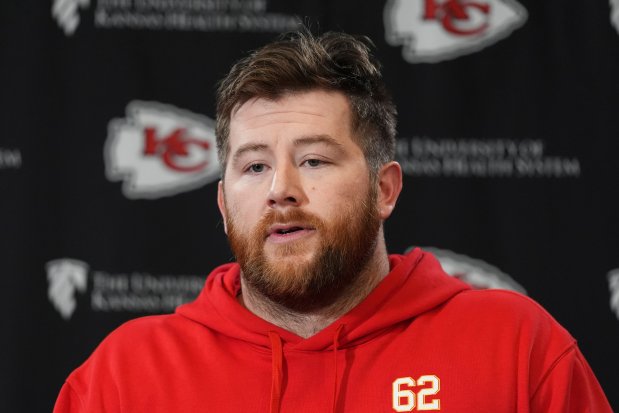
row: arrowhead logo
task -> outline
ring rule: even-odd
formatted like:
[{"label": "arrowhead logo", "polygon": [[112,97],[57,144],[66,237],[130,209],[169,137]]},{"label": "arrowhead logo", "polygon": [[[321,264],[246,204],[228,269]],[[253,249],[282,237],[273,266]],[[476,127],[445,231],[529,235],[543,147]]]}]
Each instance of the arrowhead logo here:
[{"label": "arrowhead logo", "polygon": [[79,8],[85,8],[89,6],[90,0],[53,0],[52,9],[52,15],[64,32],[66,36],[72,36],[80,22]]},{"label": "arrowhead logo", "polygon": [[388,0],[384,10],[385,36],[388,43],[394,46],[402,46],[402,54],[405,60],[411,63],[434,63],[473,53],[493,44],[506,37],[525,23],[528,14],[525,8],[514,0]]},{"label": "arrowhead logo", "polygon": [[132,101],[126,108],[126,118],[112,120],[109,125],[108,136],[104,151],[107,178],[112,181],[123,181],[123,194],[130,199],[153,199],[177,194],[198,188],[219,178],[219,165],[216,152],[214,121],[209,118],[170,106],[154,102]]},{"label": "arrowhead logo", "polygon": [[87,278],[89,266],[82,261],[66,258],[49,261],[46,265],[48,284],[48,297],[51,302],[65,320],[69,320],[75,311],[77,304],[75,295],[77,291],[84,293],[87,287]]}]

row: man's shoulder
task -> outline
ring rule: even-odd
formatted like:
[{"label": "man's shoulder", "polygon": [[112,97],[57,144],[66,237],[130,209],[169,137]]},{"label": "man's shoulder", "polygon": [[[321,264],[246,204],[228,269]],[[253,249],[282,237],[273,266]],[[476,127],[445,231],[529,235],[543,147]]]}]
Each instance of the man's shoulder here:
[{"label": "man's shoulder", "polygon": [[199,327],[197,323],[176,314],[146,316],[130,320],[122,324],[105,337],[85,362],[71,373],[67,380],[70,387],[78,394],[86,394],[94,383],[102,388],[120,383],[135,385],[155,379],[160,370],[165,371],[173,371],[173,363],[187,351],[196,351],[197,343],[195,330],[199,328],[204,331],[204,326]]},{"label": "man's shoulder", "polygon": [[176,337],[180,338],[194,328],[194,323],[187,319],[176,314],[166,314],[162,315],[153,315],[136,318],[125,322],[109,333],[102,341],[94,352],[95,355],[105,356],[110,355],[122,356],[142,352]]},{"label": "man's shoulder", "polygon": [[568,333],[543,306],[531,298],[520,293],[508,290],[494,289],[472,289],[460,292],[445,304],[443,310],[466,319],[471,323],[488,326],[499,326],[503,328],[516,329],[520,331],[529,331],[534,334],[563,336],[566,341],[574,341]]},{"label": "man's shoulder", "polygon": [[561,348],[567,348],[575,345],[575,340],[571,335],[541,304],[529,297],[517,292],[506,290],[495,289],[477,290],[466,290],[455,296],[447,305],[451,313],[459,314],[475,327],[479,329],[492,330],[503,333],[516,339],[534,342],[542,346],[553,344]]},{"label": "man's shoulder", "polygon": [[544,316],[549,315],[541,305],[531,298],[515,291],[500,289],[469,289],[461,292],[453,297],[450,301],[450,305],[461,306],[475,310],[494,310],[498,311],[505,310],[511,310],[510,313],[528,314],[534,316]]}]

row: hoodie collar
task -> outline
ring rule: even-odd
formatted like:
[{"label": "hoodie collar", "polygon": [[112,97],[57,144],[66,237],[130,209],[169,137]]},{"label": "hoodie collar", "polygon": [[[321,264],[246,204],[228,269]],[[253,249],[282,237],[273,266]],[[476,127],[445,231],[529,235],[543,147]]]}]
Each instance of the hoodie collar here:
[{"label": "hoodie collar", "polygon": [[256,316],[241,305],[236,299],[240,286],[240,270],[238,264],[227,264],[216,269],[209,275],[204,288],[196,300],[177,309],[177,313],[228,336],[270,349],[272,362],[270,406],[270,413],[280,413],[284,378],[284,348],[315,351],[333,351],[333,379],[332,412],[338,411],[339,388],[338,350],[366,342],[403,321],[411,319],[440,305],[458,293],[468,288],[465,284],[445,274],[434,257],[417,249],[404,256],[393,255],[389,257],[391,271],[361,303],[328,327],[308,339],[304,339]]},{"label": "hoodie collar", "polygon": [[369,340],[402,321],[411,319],[440,305],[468,287],[460,281],[445,274],[437,260],[432,255],[417,248],[406,255],[393,255],[389,257],[391,271],[363,301],[335,322],[310,338],[305,339],[293,333],[272,324],[255,315],[242,306],[236,299],[240,286],[240,269],[237,263],[226,264],[215,269],[208,277],[201,293],[195,301],[179,307],[177,313],[223,334],[267,348],[271,348],[272,342],[268,332],[276,333],[281,339],[284,348],[312,351],[323,351],[331,349],[335,346],[333,337],[337,336],[339,349],[356,345]]}]

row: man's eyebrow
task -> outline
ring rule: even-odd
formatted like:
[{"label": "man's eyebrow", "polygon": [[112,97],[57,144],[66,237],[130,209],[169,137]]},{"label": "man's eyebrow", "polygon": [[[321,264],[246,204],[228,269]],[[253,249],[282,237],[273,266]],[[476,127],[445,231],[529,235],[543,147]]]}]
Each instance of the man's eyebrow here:
[{"label": "man's eyebrow", "polygon": [[259,143],[249,143],[240,146],[235,152],[233,156],[232,161],[234,164],[243,154],[250,152],[265,151],[269,147],[265,144]]},{"label": "man's eyebrow", "polygon": [[[329,135],[323,134],[318,135],[313,135],[303,136],[295,139],[293,143],[295,147],[317,144],[325,144],[333,147],[341,151],[343,145]],[[240,157],[249,152],[259,152],[268,150],[268,145],[263,143],[248,143],[240,146],[234,153],[232,159],[232,163],[237,162]]]},{"label": "man's eyebrow", "polygon": [[294,145],[298,147],[299,146],[303,146],[315,144],[325,144],[329,146],[332,146],[338,149],[341,149],[343,145],[335,139],[329,135],[323,134],[318,135],[314,135],[304,136],[298,138],[294,140]]}]

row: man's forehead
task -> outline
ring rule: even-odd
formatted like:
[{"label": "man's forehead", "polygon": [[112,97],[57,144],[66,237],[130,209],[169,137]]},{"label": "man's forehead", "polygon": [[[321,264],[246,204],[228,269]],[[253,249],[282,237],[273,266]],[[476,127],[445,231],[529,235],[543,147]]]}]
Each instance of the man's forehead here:
[{"label": "man's forehead", "polygon": [[[327,134],[318,134],[314,135],[304,135],[296,137],[290,140],[291,146],[299,148],[314,145],[322,145],[337,151],[340,152],[344,150],[344,146],[341,142]],[[247,153],[254,152],[259,152],[271,150],[273,146],[273,142],[259,140],[255,142],[251,141],[240,145],[233,151],[233,161],[235,161]]]},{"label": "man's forehead", "polygon": [[257,127],[267,125],[273,122],[280,122],[284,123],[297,121],[318,122],[341,121],[343,116],[350,117],[350,108],[347,97],[340,92],[317,90],[303,92],[293,92],[287,93],[276,99],[269,99],[261,97],[256,97],[249,99],[233,111],[231,118],[231,128]]},{"label": "man's forehead", "polygon": [[310,145],[320,145],[339,151],[355,151],[358,143],[353,139],[349,99],[342,93],[322,90],[312,90],[314,91],[289,93],[276,100],[261,98],[252,98],[241,105],[233,114],[231,119],[228,145],[232,161],[237,161],[245,154],[272,150],[283,142],[293,148],[301,148]]}]

